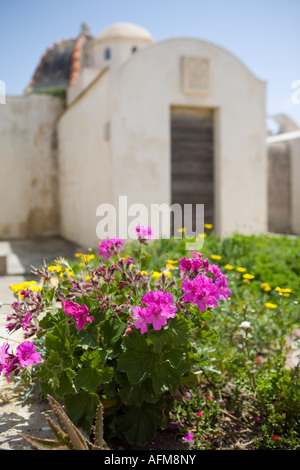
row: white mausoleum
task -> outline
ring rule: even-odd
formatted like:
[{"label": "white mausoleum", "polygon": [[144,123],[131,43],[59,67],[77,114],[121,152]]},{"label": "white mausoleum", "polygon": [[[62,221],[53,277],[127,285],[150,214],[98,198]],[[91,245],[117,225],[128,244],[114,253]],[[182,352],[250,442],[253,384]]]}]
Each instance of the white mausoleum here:
[{"label": "white mausoleum", "polygon": [[[121,23],[106,28],[96,37],[92,37],[86,25],[76,40],[55,43],[44,55],[31,83],[22,97],[7,97],[6,106],[0,106],[0,154],[6,168],[24,165],[26,185],[20,167],[20,175],[7,169],[0,187],[1,201],[5,194],[7,205],[1,208],[0,235],[7,238],[58,233],[67,239],[86,246],[96,246],[99,240],[95,231],[99,220],[98,205],[113,204],[118,212],[120,196],[127,196],[127,205],[142,204],[149,208],[154,204],[204,204],[205,223],[213,223],[216,233],[223,237],[237,231],[246,234],[267,232],[268,226],[265,83],[257,78],[242,62],[228,51],[212,43],[195,38],[176,38],[155,42],[149,32],[137,25]],[[66,103],[64,107],[57,96],[45,96],[44,92],[55,89],[66,90]],[[6,192],[13,179],[18,181],[14,194]],[[69,64],[62,77],[61,71],[66,65],[68,57]],[[26,140],[25,148],[21,145],[22,139]]]}]

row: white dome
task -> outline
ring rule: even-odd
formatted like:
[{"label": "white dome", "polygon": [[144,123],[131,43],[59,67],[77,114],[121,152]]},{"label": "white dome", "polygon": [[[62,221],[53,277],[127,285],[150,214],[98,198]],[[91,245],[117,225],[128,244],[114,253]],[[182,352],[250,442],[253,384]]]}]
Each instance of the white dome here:
[{"label": "white dome", "polygon": [[117,38],[119,39],[123,38],[130,39],[138,39],[145,40],[153,42],[153,39],[150,33],[144,28],[140,26],[130,23],[116,23],[106,28],[101,32],[97,38],[97,41],[102,40],[113,39]]}]

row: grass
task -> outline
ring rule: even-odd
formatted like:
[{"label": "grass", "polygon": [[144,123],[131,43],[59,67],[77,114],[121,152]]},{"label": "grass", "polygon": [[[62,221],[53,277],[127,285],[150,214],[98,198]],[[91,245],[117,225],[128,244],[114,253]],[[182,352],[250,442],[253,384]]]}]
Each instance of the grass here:
[{"label": "grass", "polygon": [[[173,446],[185,439],[186,433],[190,431],[189,447],[195,449],[268,449],[295,450],[300,448],[300,378],[297,357],[299,346],[291,335],[299,325],[300,238],[281,236],[244,236],[237,234],[223,240],[208,232],[202,251],[203,255],[216,264],[227,274],[232,294],[230,301],[215,310],[210,321],[218,338],[208,347],[198,343],[198,351],[203,357],[203,366],[198,372],[198,382],[196,387],[182,391],[183,395],[174,401],[170,419],[170,427],[163,432],[168,442]],[[166,267],[168,259],[174,261],[190,254],[185,251],[185,240],[155,240],[149,248],[149,267],[158,272]],[[249,331],[240,327],[243,321],[251,322]],[[289,350],[287,346],[288,337],[293,349]]]}]

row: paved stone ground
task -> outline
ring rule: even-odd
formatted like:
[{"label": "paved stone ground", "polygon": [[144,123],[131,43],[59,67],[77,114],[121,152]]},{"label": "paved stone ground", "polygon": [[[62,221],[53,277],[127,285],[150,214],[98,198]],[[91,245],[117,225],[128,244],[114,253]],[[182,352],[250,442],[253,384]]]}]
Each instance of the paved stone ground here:
[{"label": "paved stone ground", "polygon": [[[12,241],[0,241],[0,255],[7,254],[7,275],[0,276],[0,301],[3,305],[0,309],[0,344],[7,342],[14,347],[24,339],[20,330],[10,335],[6,329],[6,317],[10,310],[10,304],[16,300],[8,285],[35,279],[31,271],[31,266],[38,267],[42,266],[44,258],[48,264],[59,256],[73,259],[75,251],[81,250],[80,247],[56,237],[44,239],[35,239]],[[41,402],[34,393],[24,404],[25,389],[19,385],[16,389],[14,383],[7,384],[6,377],[0,376],[0,450],[32,450],[30,444],[22,437],[22,433],[47,438],[53,438],[45,418],[52,414],[46,401]]]}]

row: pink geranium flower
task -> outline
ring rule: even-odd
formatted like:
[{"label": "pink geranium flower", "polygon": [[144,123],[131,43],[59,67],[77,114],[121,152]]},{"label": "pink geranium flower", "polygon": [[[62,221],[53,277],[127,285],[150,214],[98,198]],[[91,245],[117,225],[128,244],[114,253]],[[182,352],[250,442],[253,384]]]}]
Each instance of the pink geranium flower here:
[{"label": "pink geranium flower", "polygon": [[218,306],[217,300],[219,296],[219,291],[217,286],[213,282],[211,278],[209,278],[202,274],[200,274],[195,278],[191,281],[187,279],[183,281],[182,285],[182,289],[185,294],[183,298],[184,301],[190,303],[197,303],[198,309],[204,312],[206,309],[206,307],[210,307],[214,308]]},{"label": "pink geranium flower", "polygon": [[142,241],[146,240],[154,238],[153,237],[152,231],[151,227],[147,226],[137,226],[135,229],[137,234],[138,240]]},{"label": "pink geranium flower", "polygon": [[214,264],[210,266],[207,259],[203,260],[203,254],[192,251],[192,259],[184,257],[180,260],[179,265],[181,273],[181,278],[183,278],[182,289],[184,293],[183,300],[188,303],[196,303],[199,309],[203,312],[209,307],[214,308],[218,306],[218,300],[228,300],[228,296],[232,293],[228,287],[227,276],[223,274],[218,266]]},{"label": "pink geranium flower", "polygon": [[0,348],[0,373],[2,372],[6,377],[9,384],[9,373],[10,373],[12,369],[11,360],[11,356],[8,352],[9,348],[10,347],[8,343],[4,343]]},{"label": "pink geranium flower", "polygon": [[77,329],[81,331],[84,327],[86,323],[90,323],[94,320],[94,316],[88,316],[89,312],[88,308],[86,305],[82,305],[82,306],[77,303],[71,301],[65,300],[63,302],[63,308],[66,314],[69,315],[73,316],[77,324]]},{"label": "pink geranium flower", "polygon": [[217,278],[215,284],[217,285],[219,292],[219,299],[224,300],[228,300],[228,296],[230,296],[232,292],[228,287],[228,283],[227,278],[225,275],[221,275],[221,277]]},{"label": "pink geranium flower", "polygon": [[142,307],[134,306],[133,309],[133,317],[137,318],[137,320],[135,323],[135,327],[140,330],[141,334],[143,334],[148,331],[147,330],[147,324],[149,323],[148,319],[149,315],[149,311],[146,308]]},{"label": "pink geranium flower", "polygon": [[40,362],[41,361],[41,357],[39,353],[37,352],[33,343],[29,341],[25,341],[19,345],[16,349],[16,356],[21,366],[22,367],[26,367]]},{"label": "pink geranium flower", "polygon": [[101,257],[102,255],[104,260],[107,260],[118,253],[119,250],[120,252],[123,248],[124,241],[122,239],[118,238],[113,238],[111,239],[105,240],[101,242],[99,249],[99,254]]},{"label": "pink geranium flower", "polygon": [[28,331],[29,326],[31,325],[31,321],[33,317],[31,316],[29,312],[27,312],[23,321],[22,328],[26,331]]},{"label": "pink geranium flower", "polygon": [[152,323],[154,330],[160,330],[162,326],[166,325],[168,318],[174,318],[177,307],[173,303],[173,298],[171,294],[163,292],[158,290],[159,291],[152,291],[142,296],[142,301],[147,307],[137,307],[137,306],[133,308],[133,316],[138,320],[134,323],[136,328],[141,329],[141,333],[144,334],[147,330],[147,325]]}]

